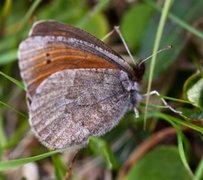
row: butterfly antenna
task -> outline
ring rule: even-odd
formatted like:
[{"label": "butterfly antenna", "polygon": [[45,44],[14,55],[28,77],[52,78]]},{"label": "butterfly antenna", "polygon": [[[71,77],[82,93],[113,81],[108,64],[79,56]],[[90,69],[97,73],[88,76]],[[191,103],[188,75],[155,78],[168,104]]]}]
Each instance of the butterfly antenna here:
[{"label": "butterfly antenna", "polygon": [[148,60],[156,54],[158,54],[164,51],[172,48],[172,45],[168,45],[168,46],[158,50],[157,52],[144,59],[139,62],[138,61],[138,65],[140,65]]},{"label": "butterfly antenna", "polygon": [[114,29],[118,34],[121,40],[124,45],[125,48],[131,59],[134,65],[135,64],[136,65],[135,61],[128,47],[124,38],[123,37],[123,36],[120,31],[119,26],[114,26]]},{"label": "butterfly antenna", "polygon": [[104,41],[105,40],[113,34],[114,30],[115,29],[112,30],[104,36],[101,40]]}]

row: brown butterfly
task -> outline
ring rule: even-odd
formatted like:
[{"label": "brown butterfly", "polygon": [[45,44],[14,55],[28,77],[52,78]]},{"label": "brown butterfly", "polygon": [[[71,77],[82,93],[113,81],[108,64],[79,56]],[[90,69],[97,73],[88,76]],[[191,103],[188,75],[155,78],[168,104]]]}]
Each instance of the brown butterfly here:
[{"label": "brown butterfly", "polygon": [[143,75],[145,67],[144,63],[131,66],[119,55],[101,41],[88,33],[75,27],[50,20],[36,22],[29,33],[29,37],[20,44],[18,58],[21,75],[27,89],[28,104],[29,112],[29,119],[32,129],[39,140],[46,146],[51,149],[80,148],[86,145],[90,136],[101,136],[116,126],[123,115],[129,110],[134,108],[136,111],[136,106],[141,99],[139,83]]}]

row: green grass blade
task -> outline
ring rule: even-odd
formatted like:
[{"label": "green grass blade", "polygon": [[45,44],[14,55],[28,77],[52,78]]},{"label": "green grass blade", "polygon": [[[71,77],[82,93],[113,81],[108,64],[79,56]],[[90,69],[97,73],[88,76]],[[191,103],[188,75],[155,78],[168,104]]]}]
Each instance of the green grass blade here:
[{"label": "green grass blade", "polygon": [[203,177],[203,157],[202,157],[200,162],[196,170],[194,180],[201,180]]},{"label": "green grass blade", "polygon": [[41,0],[35,0],[30,8],[24,17],[21,23],[21,27],[23,27],[27,22],[32,15],[33,13],[41,2],[43,1]]},{"label": "green grass blade", "polygon": [[[179,123],[181,126],[181,122],[180,124],[178,119],[178,121],[174,121],[175,118],[171,116],[161,113],[156,113],[158,116],[166,120],[175,128],[177,132],[178,148],[181,160],[185,167],[188,171],[191,177],[193,178],[194,176],[191,170],[187,161],[187,160],[184,149],[183,142],[183,136],[184,136],[180,128],[177,124]],[[203,128],[202,129],[203,131]]]},{"label": "green grass blade", "polygon": [[[148,95],[151,89],[152,81],[153,77],[153,73],[155,66],[155,62],[157,54],[156,53],[158,50],[161,39],[163,33],[164,27],[167,17],[167,15],[171,6],[173,1],[171,0],[167,0],[169,1],[165,1],[161,17],[158,28],[154,45],[153,52],[154,56],[152,56],[151,65],[150,64],[149,78],[147,90],[147,93]],[[147,115],[149,100],[149,96],[147,96],[146,101],[145,115],[144,120],[144,126],[146,129],[146,123]]]},{"label": "green grass blade", "polygon": [[8,170],[9,169],[18,167],[31,162],[40,160],[46,158],[55,154],[59,153],[61,151],[53,151],[39,155],[31,157],[19,159],[15,160],[5,161],[0,162],[0,171]]},{"label": "green grass blade", "polygon": [[65,164],[62,160],[60,155],[58,154],[52,156],[52,160],[55,170],[55,176],[57,180],[63,180],[67,170],[67,168]]},{"label": "green grass blade", "polygon": [[5,65],[16,60],[17,58],[17,50],[15,49],[16,50],[11,50],[5,53],[0,56],[0,65]]},{"label": "green grass blade", "polygon": [[1,71],[0,70],[0,75],[4,76],[5,78],[9,80],[16,85],[21,89],[25,90],[23,83],[10,76],[7,75]]},{"label": "green grass blade", "polygon": [[180,19],[171,13],[169,13],[169,18],[172,20],[180,26],[188,31],[192,34],[202,39],[203,39],[203,33],[194,28],[190,25],[189,25],[185,22]]},{"label": "green grass blade", "polygon": [[177,124],[179,124],[187,127],[191,129],[195,130],[195,131],[200,133],[203,134],[203,127],[198,126],[187,121],[177,118],[173,117],[174,116],[167,115],[163,113],[159,112],[154,112],[149,114],[151,115],[149,116],[154,117],[161,118],[169,122],[171,122],[171,121]]},{"label": "green grass blade", "polygon": [[91,136],[89,139],[88,145],[90,149],[94,152],[95,155],[101,155],[107,166],[107,168],[113,170],[118,169],[119,165],[119,162],[118,164],[117,160],[114,155],[107,143],[102,139],[97,137]]},{"label": "green grass blade", "polygon": [[180,128],[180,127],[173,123],[172,123],[175,128],[176,128],[177,134],[178,146],[179,154],[181,158],[182,162],[183,163],[185,167],[188,171],[191,177],[193,178],[194,176],[191,169],[190,169],[189,165],[187,161],[186,155],[184,150],[183,141],[183,134]]},{"label": "green grass blade", "polygon": [[190,101],[179,99],[171,97],[160,95],[160,97],[165,99],[170,100],[177,102],[189,104],[192,104]]},{"label": "green grass blade", "polygon": [[8,149],[12,148],[14,146],[20,142],[20,139],[21,141],[24,136],[26,131],[27,132],[28,131],[30,127],[28,123],[28,120],[24,121],[23,121],[21,125],[16,130],[9,139],[3,148]]},{"label": "green grass blade", "polygon": [[15,109],[15,108],[8,104],[0,100],[0,105],[2,105],[11,110],[23,117],[26,118],[28,118],[27,115],[26,115],[23,113]]},{"label": "green grass blade", "polygon": [[90,18],[99,12],[105,7],[106,7],[106,6],[109,2],[109,0],[102,0],[98,2],[98,4],[94,7],[95,8],[91,10],[93,11],[89,11],[84,17],[85,18],[82,18],[78,24],[77,25],[77,26],[82,27],[87,23]]},{"label": "green grass blade", "polygon": [[4,19],[7,15],[8,16],[9,13],[12,6],[12,1],[10,0],[6,0],[4,3],[3,8],[1,10],[0,16],[0,20]]},{"label": "green grass blade", "polygon": [[0,159],[1,159],[3,151],[3,148],[6,144],[7,140],[6,135],[4,130],[3,119],[1,115],[0,118]]},{"label": "green grass blade", "polygon": [[[203,39],[203,32],[199,31],[198,30],[194,28],[190,25],[183,21],[173,14],[171,13],[168,14],[169,19],[170,19],[178,25],[184,29],[185,29],[194,35],[202,39]],[[162,10],[162,8],[152,1],[150,0],[145,0],[147,3],[157,10],[161,12]]]}]

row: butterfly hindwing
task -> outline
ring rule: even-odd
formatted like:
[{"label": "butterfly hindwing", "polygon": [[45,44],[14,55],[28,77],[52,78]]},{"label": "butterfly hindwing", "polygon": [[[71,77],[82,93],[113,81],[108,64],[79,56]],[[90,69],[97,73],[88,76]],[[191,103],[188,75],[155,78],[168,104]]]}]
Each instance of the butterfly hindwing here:
[{"label": "butterfly hindwing", "polygon": [[130,104],[130,93],[124,87],[122,83],[130,82],[126,73],[120,70],[106,69],[76,69],[72,70],[65,70],[54,73],[41,83],[37,89],[30,106],[30,123],[37,137],[43,144],[52,149],[63,149],[68,147],[85,145],[89,136],[98,136],[103,134],[112,129],[117,124],[119,120],[129,108]]}]

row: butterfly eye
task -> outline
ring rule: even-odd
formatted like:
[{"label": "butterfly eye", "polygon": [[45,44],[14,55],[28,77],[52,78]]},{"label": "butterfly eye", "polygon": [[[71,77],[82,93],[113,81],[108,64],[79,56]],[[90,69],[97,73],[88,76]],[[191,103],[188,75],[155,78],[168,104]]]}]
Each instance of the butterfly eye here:
[{"label": "butterfly eye", "polygon": [[134,71],[134,77],[135,79],[134,80],[138,82],[140,82],[142,80],[145,70],[145,62],[140,61],[141,63],[138,62],[136,66],[135,65],[133,69]]}]

